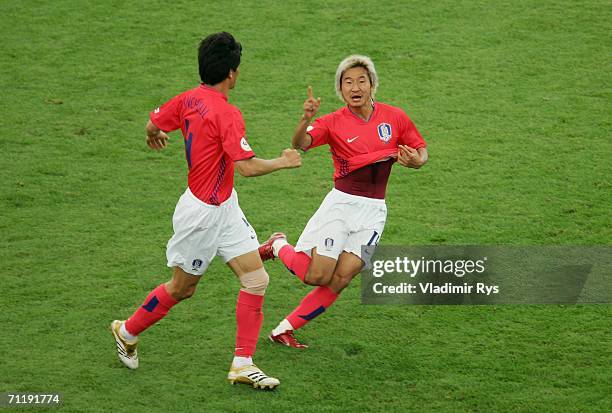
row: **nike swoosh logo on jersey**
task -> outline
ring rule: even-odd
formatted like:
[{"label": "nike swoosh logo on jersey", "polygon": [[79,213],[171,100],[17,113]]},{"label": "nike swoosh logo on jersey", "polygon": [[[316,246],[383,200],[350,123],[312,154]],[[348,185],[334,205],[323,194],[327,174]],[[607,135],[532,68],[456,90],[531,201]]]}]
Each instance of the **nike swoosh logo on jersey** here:
[{"label": "nike swoosh logo on jersey", "polygon": [[356,137],[349,138],[348,137],[347,142],[350,143],[359,138],[359,136],[354,136]]}]

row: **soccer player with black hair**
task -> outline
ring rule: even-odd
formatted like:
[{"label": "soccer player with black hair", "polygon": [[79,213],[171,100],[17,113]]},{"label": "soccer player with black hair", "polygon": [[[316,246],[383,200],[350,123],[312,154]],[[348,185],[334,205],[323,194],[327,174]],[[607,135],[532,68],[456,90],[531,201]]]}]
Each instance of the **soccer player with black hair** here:
[{"label": "soccer player with black hair", "polygon": [[316,286],[286,318],[282,320],[269,336],[272,341],[295,348],[307,348],[292,333],[327,310],[363,267],[362,246],[369,246],[371,250],[378,244],[384,229],[387,213],[385,195],[388,179],[395,161],[405,167],[418,169],[428,161],[428,155],[425,142],[409,117],[400,109],[374,100],[378,84],[378,77],[373,63],[368,56],[352,55],[341,61],[336,72],[335,87],[337,95],[346,104],[341,109],[318,118],[310,125],[320,105],[320,99],[315,99],[309,86],[308,97],[303,106],[304,114],[297,127],[292,140],[292,145],[305,151],[321,145],[329,145],[334,165],[334,187],[308,222],[295,247],[289,244],[284,233],[275,233],[259,248],[263,261],[277,257],[304,283]]},{"label": "soccer player with black hair", "polygon": [[111,325],[120,360],[131,369],[137,368],[139,363],[137,348],[140,333],[164,317],[173,306],[193,295],[199,282],[215,255],[219,255],[239,278],[241,286],[236,305],[236,345],[228,379],[231,383],[240,382],[250,384],[257,388],[275,388],[279,383],[278,379],[265,375],[252,361],[263,319],[262,305],[269,278],[258,253],[259,244],[255,232],[239,206],[237,194],[233,187],[234,167],[244,177],[264,175],[281,169],[299,167],[301,163],[300,154],[294,149],[285,149],[280,157],[268,160],[256,158],[246,138],[245,125],[241,112],[228,102],[229,91],[235,87],[239,73],[242,47],[231,34],[223,32],[207,36],[199,46],[199,70],[201,84],[176,96],[152,112],[146,128],[148,146],[156,151],[165,148],[169,140],[167,132],[180,129],[184,138],[186,160],[188,167],[188,187],[177,203],[173,218],[174,234],[167,244],[167,265],[174,270],[171,280],[156,287],[127,321],[115,320]]}]

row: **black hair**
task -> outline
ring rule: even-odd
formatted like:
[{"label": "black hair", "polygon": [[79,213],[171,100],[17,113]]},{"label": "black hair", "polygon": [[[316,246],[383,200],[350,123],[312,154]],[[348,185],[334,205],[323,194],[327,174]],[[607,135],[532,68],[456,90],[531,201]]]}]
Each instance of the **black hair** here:
[{"label": "black hair", "polygon": [[229,76],[230,69],[236,71],[240,63],[242,48],[241,44],[235,40],[231,34],[226,32],[222,32],[209,35],[201,42],[198,50],[199,72],[202,83],[212,85],[219,83]]}]

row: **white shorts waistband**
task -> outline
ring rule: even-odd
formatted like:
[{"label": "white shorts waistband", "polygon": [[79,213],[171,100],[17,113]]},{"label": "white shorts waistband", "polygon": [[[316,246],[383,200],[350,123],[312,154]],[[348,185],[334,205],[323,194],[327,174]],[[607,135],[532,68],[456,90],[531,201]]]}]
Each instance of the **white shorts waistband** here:
[{"label": "white shorts waistband", "polygon": [[348,200],[377,205],[386,205],[385,199],[381,199],[359,196],[346,193],[335,188],[330,191],[330,194],[334,194],[334,196]]}]

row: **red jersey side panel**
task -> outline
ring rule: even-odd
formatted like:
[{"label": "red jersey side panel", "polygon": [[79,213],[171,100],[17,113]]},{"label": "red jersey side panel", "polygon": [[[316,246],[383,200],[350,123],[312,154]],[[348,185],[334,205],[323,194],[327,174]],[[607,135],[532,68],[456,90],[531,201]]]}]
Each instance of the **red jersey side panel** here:
[{"label": "red jersey side panel", "polygon": [[246,140],[244,120],[239,110],[227,102],[227,97],[217,90],[204,85],[200,85],[173,98],[150,114],[150,119],[157,127],[166,132],[172,131],[180,128],[185,140],[185,154],[189,169],[188,184],[191,191],[197,198],[210,205],[218,205],[229,198],[233,189],[234,161],[251,158],[254,154]]}]

